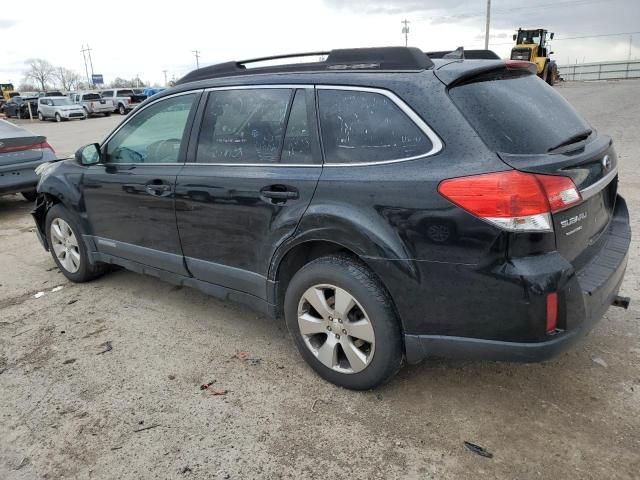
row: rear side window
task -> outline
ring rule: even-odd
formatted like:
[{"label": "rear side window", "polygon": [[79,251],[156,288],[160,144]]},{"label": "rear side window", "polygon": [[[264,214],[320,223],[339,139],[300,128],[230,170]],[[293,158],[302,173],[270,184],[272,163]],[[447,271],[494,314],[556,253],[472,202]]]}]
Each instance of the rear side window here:
[{"label": "rear side window", "polygon": [[424,155],[431,151],[432,143],[426,135],[400,108],[397,104],[388,97],[380,93],[359,91],[322,89],[318,90],[320,120],[326,163],[349,163],[376,162],[405,159]]},{"label": "rear side window", "polygon": [[513,154],[537,154],[544,153],[574,136],[591,129],[588,124],[561,95],[534,75],[514,72],[495,74],[481,78],[476,81],[452,88],[449,93],[454,102],[466,117],[487,145],[494,151]]},{"label": "rear side window", "polygon": [[237,89],[213,91],[209,96],[200,133],[196,161],[203,163],[278,163],[282,147],[288,109],[292,94],[291,89],[257,89]]},{"label": "rear side window", "polygon": [[312,140],[310,126],[309,112],[305,90],[297,90],[290,111],[280,162],[288,164],[309,164],[313,163],[312,148]]}]

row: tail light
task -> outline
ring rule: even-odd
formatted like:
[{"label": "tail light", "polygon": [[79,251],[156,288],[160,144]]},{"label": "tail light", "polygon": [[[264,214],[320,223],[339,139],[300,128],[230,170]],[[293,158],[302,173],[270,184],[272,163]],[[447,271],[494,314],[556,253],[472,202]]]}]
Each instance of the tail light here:
[{"label": "tail light", "polygon": [[128,104],[131,104],[132,103],[132,99],[130,98],[128,98]]},{"label": "tail light", "polygon": [[537,74],[537,67],[535,63],[529,61],[523,60],[519,60],[509,59],[504,61],[508,70],[529,70],[532,74]]},{"label": "tail light", "polygon": [[573,181],[568,177],[524,173],[516,170],[455,178],[442,181],[438,187],[438,192],[450,201],[472,214],[507,231],[552,231],[551,214],[580,202],[581,197]]},{"label": "tail light", "polygon": [[22,151],[44,149],[48,149],[55,153],[52,147],[46,142],[47,141],[35,144],[23,145],[8,146],[4,146],[0,148],[0,154],[7,153]]},{"label": "tail light", "polygon": [[558,294],[554,292],[547,295],[547,300],[546,311],[547,315],[546,326],[546,333],[548,334],[552,333],[557,329],[558,307]]}]

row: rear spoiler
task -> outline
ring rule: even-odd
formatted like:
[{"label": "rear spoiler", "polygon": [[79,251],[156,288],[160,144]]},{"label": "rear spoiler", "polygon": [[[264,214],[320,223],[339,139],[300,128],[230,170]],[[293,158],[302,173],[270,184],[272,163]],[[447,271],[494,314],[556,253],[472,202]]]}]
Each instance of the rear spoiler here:
[{"label": "rear spoiler", "polygon": [[[493,51],[484,49],[468,50],[464,50],[462,46],[457,49],[452,51],[438,51],[426,52],[427,56],[433,59],[448,58],[455,58],[471,60],[479,60],[483,59],[488,60],[495,60],[501,58]],[[462,56],[459,56],[461,51]]]},{"label": "rear spoiler", "polygon": [[535,75],[537,71],[537,67],[534,63],[526,61],[506,60],[470,60],[461,62],[451,62],[446,64],[434,71],[436,75],[448,88],[469,81],[478,76],[492,73],[509,72],[516,74],[519,72],[524,75]]}]

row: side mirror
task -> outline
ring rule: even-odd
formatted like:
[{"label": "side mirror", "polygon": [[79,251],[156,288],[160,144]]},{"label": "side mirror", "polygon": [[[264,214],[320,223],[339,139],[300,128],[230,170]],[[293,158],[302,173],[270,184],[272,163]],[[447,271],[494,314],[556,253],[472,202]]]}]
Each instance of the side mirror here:
[{"label": "side mirror", "polygon": [[549,51],[549,55],[552,55],[556,52],[551,51],[550,53]]},{"label": "side mirror", "polygon": [[82,165],[87,166],[93,165],[99,163],[101,157],[99,143],[93,143],[84,146],[78,149],[75,154],[75,158],[78,163]]},{"label": "side mirror", "polygon": [[515,41],[517,37],[517,35],[515,34],[513,34],[513,40]]},{"label": "side mirror", "polygon": [[553,31],[550,35],[550,39],[553,40],[554,36],[554,35]]}]

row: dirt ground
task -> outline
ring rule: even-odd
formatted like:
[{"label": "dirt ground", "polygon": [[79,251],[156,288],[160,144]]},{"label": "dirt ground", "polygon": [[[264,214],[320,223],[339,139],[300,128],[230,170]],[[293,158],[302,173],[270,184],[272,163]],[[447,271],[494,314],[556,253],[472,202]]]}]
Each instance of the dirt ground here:
[{"label": "dirt ground", "polygon": [[[589,337],[551,362],[530,365],[486,362],[434,361],[403,369],[393,381],[375,391],[358,393],[337,388],[321,380],[301,361],[282,322],[268,320],[244,308],[210,298],[194,290],[177,288],[154,279],[119,270],[84,286],[69,283],[37,242],[29,214],[30,206],[18,196],[0,197],[0,479],[149,479],[358,478],[458,479],[462,478],[563,479],[638,478],[640,467],[640,314],[638,240],[635,236],[623,292],[633,298],[630,310],[611,309]],[[562,84],[558,90],[601,131],[615,137],[621,168],[621,192],[629,202],[634,230],[639,232],[640,191],[638,161],[640,141],[640,81]],[[81,144],[101,139],[119,118],[59,124],[33,124],[32,130],[45,128],[55,148],[68,154]],[[477,443],[493,454],[493,459],[479,456],[464,448],[463,441]],[[200,389],[202,383],[228,391],[218,397]],[[238,352],[249,352],[248,360],[233,357]]]}]

